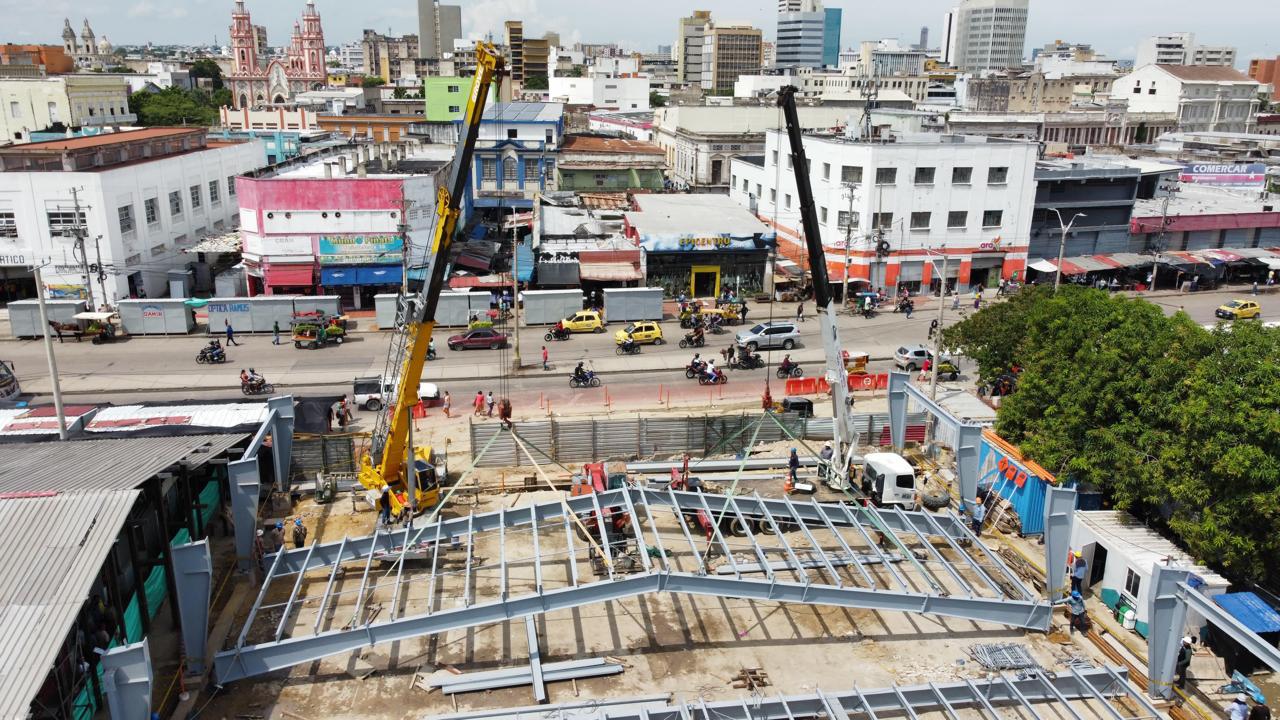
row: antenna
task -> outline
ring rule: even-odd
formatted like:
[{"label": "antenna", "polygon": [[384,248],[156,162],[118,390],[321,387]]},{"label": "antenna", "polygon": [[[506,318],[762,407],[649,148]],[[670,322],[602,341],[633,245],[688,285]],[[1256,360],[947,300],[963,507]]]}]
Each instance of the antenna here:
[{"label": "antenna", "polygon": [[864,109],[861,121],[863,139],[871,141],[873,124],[871,113],[872,108],[878,105],[878,90],[879,86],[878,73],[878,62],[873,58],[871,62],[870,75],[863,88]]}]

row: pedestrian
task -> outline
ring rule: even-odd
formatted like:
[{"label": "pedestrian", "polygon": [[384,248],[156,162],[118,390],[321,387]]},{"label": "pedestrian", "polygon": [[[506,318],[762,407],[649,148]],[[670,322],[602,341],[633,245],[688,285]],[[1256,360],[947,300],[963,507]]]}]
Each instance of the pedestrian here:
[{"label": "pedestrian", "polygon": [[742,323],[746,324],[748,313],[748,308],[747,304],[744,299],[741,303],[739,315]]},{"label": "pedestrian", "polygon": [[804,322],[804,304],[802,300],[797,306],[796,315],[796,322]]},{"label": "pedestrian", "polygon": [[339,426],[342,431],[345,431],[348,425],[352,420],[352,416],[345,396],[340,401],[337,409]]},{"label": "pedestrian", "polygon": [[296,548],[300,548],[304,546],[308,535],[308,531],[301,518],[295,518],[294,525],[292,529],[292,539]]},{"label": "pedestrian", "polygon": [[1270,270],[1268,274],[1267,282],[1267,286],[1270,287],[1275,284],[1275,270]]},{"label": "pedestrian", "polygon": [[983,522],[985,519],[985,506],[981,498],[975,498],[971,511],[971,520],[972,530],[975,536],[981,536]]},{"label": "pedestrian", "polygon": [[224,319],[225,333],[226,341],[228,346],[234,345],[239,346],[240,344],[234,340],[234,330],[228,319]]},{"label": "pedestrian", "polygon": [[1082,591],[1082,584],[1087,575],[1088,567],[1088,563],[1079,550],[1074,553],[1074,560],[1071,577],[1071,590],[1075,592]]},{"label": "pedestrian", "polygon": [[981,296],[975,291],[973,303],[974,310],[980,310],[981,306]]},{"label": "pedestrian", "polygon": [[794,484],[797,480],[798,471],[800,463],[796,448],[791,448],[790,454],[788,462],[790,480]]},{"label": "pedestrian", "polygon": [[280,345],[280,326],[278,320],[273,322],[273,345]]},{"label": "pedestrian", "polygon": [[1271,720],[1271,713],[1268,705],[1264,703],[1256,703],[1251,708],[1248,716],[1248,720]]},{"label": "pedestrian", "polygon": [[443,398],[442,408],[446,418],[451,418],[451,397],[448,391],[445,391]]},{"label": "pedestrian", "polygon": [[283,522],[277,521],[269,535],[268,552],[273,553],[281,551],[284,546],[284,527]]},{"label": "pedestrian", "polygon": [[512,405],[509,399],[504,397],[501,402],[499,408],[499,417],[503,426],[508,429],[512,429],[513,425],[511,420],[512,416]]},{"label": "pedestrian", "polygon": [[910,319],[912,314],[914,310],[914,303],[909,299],[904,302],[904,307],[906,315],[906,319]]},{"label": "pedestrian", "polygon": [[1070,616],[1069,633],[1073,634],[1077,629],[1083,633],[1088,633],[1088,623],[1086,613],[1086,607],[1080,592],[1074,591],[1069,596],[1067,603]]},{"label": "pedestrian", "polygon": [[474,411],[473,412],[473,416],[482,415],[484,411],[485,404],[485,400],[483,392],[478,390],[473,402]]},{"label": "pedestrian", "polygon": [[383,483],[381,490],[379,500],[379,522],[385,526],[390,524],[391,520],[391,501],[389,487]]},{"label": "pedestrian", "polygon": [[496,402],[493,396],[492,391],[489,391],[486,400],[486,417],[492,417]]},{"label": "pedestrian", "polygon": [[548,361],[549,358],[548,351],[545,345],[541,347],[542,364],[544,372],[545,371],[549,370],[549,366]]},{"label": "pedestrian", "polygon": [[1247,720],[1249,710],[1247,697],[1243,692],[1236,695],[1233,701],[1227,708],[1227,713],[1230,720]]},{"label": "pedestrian", "polygon": [[1180,689],[1185,688],[1186,676],[1194,654],[1192,639],[1189,635],[1182,638],[1175,664],[1175,685]]},{"label": "pedestrian", "polygon": [[1252,295],[1256,296],[1258,293],[1258,289],[1259,287],[1258,282],[1255,278],[1252,285]]}]

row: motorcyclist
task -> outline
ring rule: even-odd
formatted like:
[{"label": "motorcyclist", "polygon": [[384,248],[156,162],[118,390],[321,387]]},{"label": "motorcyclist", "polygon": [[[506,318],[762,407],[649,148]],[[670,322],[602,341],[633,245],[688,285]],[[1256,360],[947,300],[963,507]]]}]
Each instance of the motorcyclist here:
[{"label": "motorcyclist", "polygon": [[561,336],[567,333],[566,331],[563,320],[558,320],[553,329],[553,333],[557,336]]},{"label": "motorcyclist", "polygon": [[434,343],[434,338],[430,338],[428,346],[428,358],[434,358],[436,355],[436,351]]},{"label": "motorcyclist", "polygon": [[779,368],[784,374],[790,374],[791,370],[795,366],[792,362],[788,353],[780,363]]},{"label": "motorcyclist", "polygon": [[241,369],[240,374],[240,381],[243,387],[249,385],[251,379],[249,374],[247,373],[245,369]]},{"label": "motorcyclist", "polygon": [[699,353],[695,353],[688,366],[695,372],[701,372],[705,364],[701,358]]},{"label": "motorcyclist", "polygon": [[573,370],[573,375],[576,380],[582,381],[587,379],[587,373],[584,368],[584,362],[581,360]]},{"label": "motorcyclist", "polygon": [[754,353],[747,348],[740,347],[738,351],[739,359],[739,363],[747,367],[753,367],[758,364],[759,357],[758,353]]},{"label": "motorcyclist", "polygon": [[255,369],[251,367],[248,373],[248,381],[251,387],[262,387],[265,383],[265,378],[261,375],[257,373]]},{"label": "motorcyclist", "polygon": [[635,342],[631,335],[627,335],[622,344],[622,347],[625,352],[629,353],[635,350],[636,346]]},{"label": "motorcyclist", "polygon": [[704,341],[705,334],[703,328],[700,326],[696,326],[693,330],[692,334],[692,338],[694,342],[700,343]]},{"label": "motorcyclist", "polygon": [[708,357],[704,370],[704,375],[711,380],[715,380],[717,376],[718,371],[714,364],[714,358]]}]

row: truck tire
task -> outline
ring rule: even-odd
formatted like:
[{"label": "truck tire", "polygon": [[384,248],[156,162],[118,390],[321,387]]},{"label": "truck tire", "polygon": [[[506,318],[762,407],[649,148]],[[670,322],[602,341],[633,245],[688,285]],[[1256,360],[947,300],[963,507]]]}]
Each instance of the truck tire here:
[{"label": "truck tire", "polygon": [[946,491],[937,491],[929,493],[923,495],[921,502],[926,509],[933,511],[937,511],[945,508],[949,506],[951,502],[951,496]]}]

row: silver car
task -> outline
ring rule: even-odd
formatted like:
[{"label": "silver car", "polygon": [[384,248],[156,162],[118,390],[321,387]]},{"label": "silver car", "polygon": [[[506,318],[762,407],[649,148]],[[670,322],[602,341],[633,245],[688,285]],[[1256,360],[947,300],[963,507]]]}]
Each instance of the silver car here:
[{"label": "silver car", "polygon": [[933,359],[931,350],[922,345],[914,345],[898,347],[894,357],[896,367],[909,372],[913,372],[924,367],[925,361]]},{"label": "silver car", "polygon": [[799,333],[795,324],[790,322],[768,322],[756,325],[748,330],[739,331],[736,336],[736,342],[742,346],[753,352],[759,349],[767,349],[780,348],[786,350],[790,350],[795,347],[799,339]]}]

